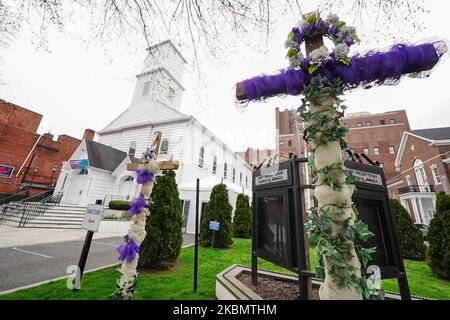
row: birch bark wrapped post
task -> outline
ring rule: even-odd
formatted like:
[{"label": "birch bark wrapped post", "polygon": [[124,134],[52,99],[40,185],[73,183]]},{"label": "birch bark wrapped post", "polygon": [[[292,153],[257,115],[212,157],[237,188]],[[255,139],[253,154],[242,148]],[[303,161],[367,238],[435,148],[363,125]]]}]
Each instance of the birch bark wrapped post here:
[{"label": "birch bark wrapped post", "polygon": [[[159,172],[159,166],[155,159],[156,155],[151,152],[147,152],[144,156],[136,171],[138,174],[137,182],[142,184],[140,191],[140,198],[133,201],[129,212],[131,215],[130,227],[129,232],[125,239],[126,244],[118,248],[120,255],[119,259],[123,261],[120,271],[122,275],[118,282],[118,287],[113,297],[118,300],[128,300],[132,298],[136,287],[137,273],[137,265],[139,258],[139,252],[140,246],[146,236],[145,225],[146,227],[146,217],[150,214],[148,206],[153,187],[155,175]],[[145,206],[142,206],[142,199],[143,201]]]},{"label": "birch bark wrapped post", "polygon": [[[314,196],[317,200],[318,215],[322,215],[327,214],[331,221],[330,239],[336,237],[342,232],[344,222],[348,220],[348,226],[352,228],[356,219],[355,214],[351,206],[354,187],[347,183],[347,177],[343,165],[342,152],[340,142],[336,140],[325,143],[317,144],[315,140],[321,140],[325,130],[335,119],[339,121],[339,117],[335,108],[336,101],[327,94],[320,94],[317,103],[311,103],[309,111],[314,119],[308,125],[323,128],[317,133],[316,138],[311,144],[314,151],[314,164],[317,175],[315,185]],[[326,256],[323,259],[323,265],[325,274],[324,281],[319,290],[320,300],[362,300],[362,295],[357,289],[357,283],[354,283],[347,287],[338,286],[332,264],[331,259]],[[353,239],[345,239],[344,242],[349,249],[344,259],[344,263],[348,264],[351,276],[359,278],[361,275],[361,265],[358,259],[353,241]],[[331,119],[325,125],[320,121],[324,118]],[[326,182],[327,176],[333,181],[334,186]],[[325,173],[323,172],[327,168],[332,168]]]}]

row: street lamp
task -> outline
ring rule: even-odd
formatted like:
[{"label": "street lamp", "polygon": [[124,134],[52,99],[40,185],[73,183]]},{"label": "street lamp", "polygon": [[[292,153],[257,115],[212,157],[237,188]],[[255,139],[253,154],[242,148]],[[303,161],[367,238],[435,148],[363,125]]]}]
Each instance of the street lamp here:
[{"label": "street lamp", "polygon": [[48,187],[49,191],[52,187],[52,185],[53,179],[57,170],[57,165],[55,164],[52,169],[52,175],[50,179],[50,181]]},{"label": "street lamp", "polygon": [[27,196],[29,195],[30,191],[30,190],[32,187],[35,177],[38,172],[38,167],[36,167],[33,171],[33,173],[31,181],[29,187],[27,191]]}]

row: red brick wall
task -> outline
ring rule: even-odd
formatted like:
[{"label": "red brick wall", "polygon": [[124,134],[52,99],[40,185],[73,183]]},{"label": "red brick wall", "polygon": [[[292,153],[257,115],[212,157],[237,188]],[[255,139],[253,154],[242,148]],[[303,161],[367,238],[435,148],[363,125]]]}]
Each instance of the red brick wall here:
[{"label": "red brick wall", "polygon": [[[33,174],[35,168],[39,168],[33,182],[35,183],[49,184],[52,174],[52,169],[56,164],[57,170],[53,178],[53,183],[55,183],[57,178],[63,161],[68,160],[80,143],[80,140],[66,135],[60,135],[55,142],[51,134],[44,134],[41,138],[33,151],[34,157],[27,175],[22,177],[31,159],[31,154],[23,168],[20,175],[16,177],[18,171],[35,144],[39,136],[36,132],[42,119],[42,115],[10,103],[0,100],[0,164],[16,167],[12,178],[0,178],[0,192],[9,193],[14,193],[19,191],[20,183],[23,179],[31,182]],[[30,193],[35,193],[43,191],[43,189],[32,189]]]},{"label": "red brick wall", "polygon": [[0,99],[0,164],[11,166],[15,167],[12,178],[0,178],[0,192],[14,193],[17,189],[17,184],[20,180],[20,176],[16,178],[15,175],[36,141],[36,132],[42,118],[40,114],[30,111]]}]

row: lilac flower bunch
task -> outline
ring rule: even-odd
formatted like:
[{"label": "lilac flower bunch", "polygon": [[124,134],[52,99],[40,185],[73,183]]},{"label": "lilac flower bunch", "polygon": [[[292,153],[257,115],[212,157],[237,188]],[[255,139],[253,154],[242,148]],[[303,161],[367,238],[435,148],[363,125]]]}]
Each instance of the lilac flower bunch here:
[{"label": "lilac flower bunch", "polygon": [[[306,68],[311,75],[316,70],[322,65],[328,61],[341,62],[349,66],[350,61],[349,52],[352,45],[360,41],[355,28],[351,26],[347,26],[345,22],[340,20],[336,14],[330,14],[326,20],[321,18],[319,12],[314,12],[303,18],[298,24],[298,26],[294,27],[288,35],[285,46],[288,50],[286,57],[288,58],[290,68]],[[309,56],[304,57],[301,51],[300,46],[306,38],[311,38],[317,36],[325,36],[332,40],[335,48],[331,53],[324,46],[311,52]]]}]

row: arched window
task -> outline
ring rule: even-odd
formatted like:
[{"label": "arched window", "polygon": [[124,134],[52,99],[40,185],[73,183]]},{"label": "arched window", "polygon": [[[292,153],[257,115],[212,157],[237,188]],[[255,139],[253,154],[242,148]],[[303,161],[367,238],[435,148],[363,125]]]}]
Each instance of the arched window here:
[{"label": "arched window", "polygon": [[242,186],[242,171],[240,174],[240,183]]},{"label": "arched window", "polygon": [[217,158],[218,157],[214,156],[213,163],[212,171],[215,175],[216,174],[217,168]]},{"label": "arched window", "polygon": [[204,149],[205,148],[201,147],[199,153],[199,159],[198,166],[202,168],[203,167],[204,159]]},{"label": "arched window", "polygon": [[169,147],[169,143],[168,139],[163,139],[161,144],[160,153],[161,154],[167,154],[168,152]]},{"label": "arched window", "polygon": [[134,181],[134,177],[132,176],[127,176],[124,181],[127,181],[125,182],[130,181]]},{"label": "arched window", "polygon": [[223,176],[226,180],[227,178],[227,163],[224,163],[224,172]]},{"label": "arched window", "polygon": [[414,169],[419,190],[422,192],[429,192],[430,190],[426,172],[425,172],[423,163],[420,159],[416,159],[414,163]]},{"label": "arched window", "polygon": [[246,176],[245,179],[245,184],[247,188],[248,186],[248,176]]},{"label": "arched window", "polygon": [[232,173],[232,182],[235,182],[235,176],[236,172],[234,167]]}]

